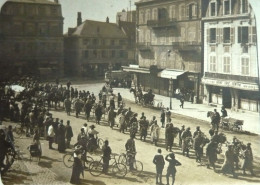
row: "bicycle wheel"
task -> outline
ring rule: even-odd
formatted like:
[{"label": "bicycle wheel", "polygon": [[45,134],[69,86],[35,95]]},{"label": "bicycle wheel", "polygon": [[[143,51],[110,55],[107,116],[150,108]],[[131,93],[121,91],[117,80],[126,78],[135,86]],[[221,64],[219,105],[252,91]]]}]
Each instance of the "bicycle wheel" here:
[{"label": "bicycle wheel", "polygon": [[89,156],[87,156],[85,162],[84,160],[85,169],[89,170],[90,165],[93,161],[94,162],[93,158]]},{"label": "bicycle wheel", "polygon": [[143,166],[142,162],[141,162],[137,160],[133,163],[133,167],[134,169],[132,171],[133,174],[138,175],[143,171]]},{"label": "bicycle wheel", "polygon": [[65,154],[63,157],[63,161],[64,165],[68,168],[71,168],[73,166],[74,160],[73,154]]},{"label": "bicycle wheel", "polygon": [[103,139],[99,138],[98,137],[97,143],[99,148],[102,149],[104,143]]},{"label": "bicycle wheel", "polygon": [[124,177],[127,173],[127,168],[125,164],[119,163],[115,163],[114,165],[113,163],[112,170],[113,174],[118,177]]},{"label": "bicycle wheel", "polygon": [[91,163],[90,162],[89,169],[90,174],[94,176],[98,176],[102,174],[103,166],[103,164],[101,162],[95,161]]},{"label": "bicycle wheel", "polygon": [[127,161],[126,156],[125,154],[121,154],[118,159],[118,163],[126,164]]}]

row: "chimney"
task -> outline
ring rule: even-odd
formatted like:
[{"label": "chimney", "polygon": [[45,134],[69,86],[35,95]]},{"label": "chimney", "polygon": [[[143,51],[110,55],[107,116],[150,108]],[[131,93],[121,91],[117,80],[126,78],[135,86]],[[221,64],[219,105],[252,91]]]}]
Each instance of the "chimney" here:
[{"label": "chimney", "polygon": [[106,18],[106,23],[109,23],[109,17]]},{"label": "chimney", "polygon": [[77,22],[77,26],[81,25],[82,23],[82,21],[81,12],[78,12]]}]

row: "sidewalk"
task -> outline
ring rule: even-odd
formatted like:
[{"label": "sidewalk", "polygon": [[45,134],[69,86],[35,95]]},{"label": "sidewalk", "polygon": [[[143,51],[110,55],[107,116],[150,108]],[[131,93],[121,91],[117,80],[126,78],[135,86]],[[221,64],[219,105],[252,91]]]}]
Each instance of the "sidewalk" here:
[{"label": "sidewalk", "polygon": [[[213,111],[214,107],[208,105],[202,104],[191,104],[191,102],[185,102],[184,105],[184,109],[183,109],[179,107],[180,103],[181,102],[177,99],[172,97],[172,110],[170,110],[174,113],[191,117],[206,121],[210,121],[210,118],[207,117],[207,112],[209,111]],[[228,116],[235,119],[244,120],[243,130],[246,131],[260,135],[260,122],[259,113],[251,112],[236,112],[232,111],[229,109],[227,109]],[[134,96],[132,93],[130,93],[129,89],[119,88],[113,88],[114,94],[120,93],[124,99],[131,101],[135,101]],[[163,96],[155,94],[155,106],[157,106],[157,104],[161,102],[164,108],[165,107],[166,108],[170,106],[170,98],[168,97]],[[220,112],[220,108],[217,108],[218,112]]]}]

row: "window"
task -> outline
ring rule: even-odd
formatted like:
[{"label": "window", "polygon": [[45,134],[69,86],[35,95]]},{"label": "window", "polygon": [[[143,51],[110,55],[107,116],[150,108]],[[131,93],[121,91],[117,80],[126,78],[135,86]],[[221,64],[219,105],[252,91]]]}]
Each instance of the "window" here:
[{"label": "window", "polygon": [[194,4],[189,4],[187,8],[188,8],[187,15],[189,19],[193,19],[191,18],[197,16],[197,5],[193,3]]},{"label": "window", "polygon": [[224,56],[223,65],[223,72],[226,73],[230,73],[231,69],[230,62],[230,56]]},{"label": "window", "polygon": [[51,14],[53,15],[57,15],[58,14],[58,10],[57,7],[51,7]]},{"label": "window", "polygon": [[180,19],[184,19],[185,15],[185,5],[180,5],[180,12],[179,16],[180,14]]},{"label": "window", "polygon": [[175,5],[171,7],[171,18],[175,18],[175,12],[176,14],[175,9],[176,9]]},{"label": "window", "polygon": [[247,57],[242,57],[241,60],[241,74],[244,75],[249,75],[249,58]]},{"label": "window", "polygon": [[83,42],[84,45],[89,45],[90,44],[90,40],[88,39],[84,39]]},{"label": "window", "polygon": [[119,41],[120,45],[125,45],[125,40],[121,40]]},{"label": "window", "polygon": [[16,43],[14,47],[14,49],[16,53],[20,53],[20,44],[18,43]]},{"label": "window", "polygon": [[230,27],[227,27],[223,29],[223,33],[224,43],[230,43],[231,42],[230,37]]},{"label": "window", "polygon": [[106,43],[105,39],[102,39],[101,41],[101,45],[106,45]]},{"label": "window", "polygon": [[40,16],[41,15],[45,15],[45,7],[43,6],[39,6],[38,11]]},{"label": "window", "polygon": [[216,2],[211,2],[210,5],[210,16],[216,16]]},{"label": "window", "polygon": [[112,50],[111,54],[111,58],[115,58],[115,50]]},{"label": "window", "polygon": [[119,56],[121,57],[119,58],[123,58],[124,56],[124,50],[120,50]]},{"label": "window", "polygon": [[210,56],[210,72],[216,72],[216,56]]},{"label": "window", "polygon": [[111,40],[110,43],[112,46],[115,45],[115,40]]},{"label": "window", "polygon": [[224,3],[224,15],[229,15],[231,13],[230,0],[225,0]]},{"label": "window", "polygon": [[152,18],[153,20],[157,20],[158,18],[157,10],[158,9],[154,8],[152,14]]},{"label": "window", "polygon": [[94,58],[97,58],[97,51],[95,50],[93,50],[93,54]]},{"label": "window", "polygon": [[98,39],[93,39],[93,45],[98,45]]},{"label": "window", "polygon": [[216,43],[216,28],[210,28],[210,43]]},{"label": "window", "polygon": [[241,13],[248,13],[248,0],[241,0]]},{"label": "window", "polygon": [[159,8],[158,11],[158,20],[164,20],[168,18],[167,15],[167,10],[164,8]]},{"label": "window", "polygon": [[194,4],[190,4],[189,7],[189,13],[188,11],[189,15],[189,19],[192,19],[192,11],[193,7],[192,9],[193,5]]},{"label": "window", "polygon": [[107,56],[107,54],[105,50],[103,50],[102,53],[102,58],[106,58]]},{"label": "window", "polygon": [[238,27],[238,43],[242,43],[243,44],[248,43],[249,39],[249,30],[247,26],[245,27]]},{"label": "window", "polygon": [[87,50],[85,50],[84,54],[85,58],[88,58],[89,56],[89,51]]}]

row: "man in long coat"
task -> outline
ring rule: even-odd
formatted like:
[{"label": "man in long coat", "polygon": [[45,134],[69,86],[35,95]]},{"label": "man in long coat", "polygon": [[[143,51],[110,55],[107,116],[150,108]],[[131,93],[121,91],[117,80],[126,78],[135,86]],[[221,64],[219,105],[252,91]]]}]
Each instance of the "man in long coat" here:
[{"label": "man in long coat", "polygon": [[85,114],[88,121],[89,121],[91,109],[92,109],[92,103],[89,97],[88,99],[84,106]]},{"label": "man in long coat", "polygon": [[115,124],[115,120],[116,114],[113,107],[111,107],[108,113],[108,122],[111,128],[113,128],[114,124]]},{"label": "man in long coat", "polygon": [[236,176],[234,170],[234,153],[232,147],[232,145],[230,145],[229,144],[228,149],[225,153],[225,160],[221,170],[223,174],[230,173],[233,175],[234,178]]},{"label": "man in long coat", "polygon": [[102,112],[102,108],[100,104],[99,103],[95,110],[96,122],[98,124],[100,124],[100,121],[103,113]]},{"label": "man in long coat", "polygon": [[149,125],[148,121],[147,121],[145,116],[139,121],[140,127],[140,140],[142,141],[143,137],[145,142],[146,139],[147,133],[147,132]]},{"label": "man in long coat", "polygon": [[166,134],[165,132],[166,136],[165,134],[166,142],[166,149],[168,152],[168,148],[171,152],[172,150],[172,149],[174,138],[173,129],[173,125],[171,122],[168,127],[166,129]]},{"label": "man in long coat", "polygon": [[210,164],[212,166],[215,171],[215,163],[217,160],[217,142],[213,142],[211,141],[208,145],[206,149],[206,156],[208,160],[207,168],[210,168]]},{"label": "man in long coat", "polygon": [[65,128],[65,132],[66,142],[66,148],[70,148],[70,143],[72,136],[73,138],[73,133],[71,125],[70,127],[70,122],[68,119],[67,124]]},{"label": "man in long coat", "polygon": [[71,102],[69,98],[66,98],[64,101],[65,108],[67,115],[70,115],[71,109]]},{"label": "man in long coat", "polygon": [[245,171],[247,169],[250,171],[252,176],[254,176],[255,175],[253,171],[253,155],[251,147],[251,143],[248,143],[246,148],[243,152],[244,156],[244,160],[242,165],[243,173],[244,174],[246,174]]},{"label": "man in long coat", "polygon": [[61,152],[65,152],[66,147],[65,140],[65,126],[63,124],[62,119],[60,123],[61,124],[59,124],[57,132],[58,134],[57,138],[58,146],[58,151]]}]

